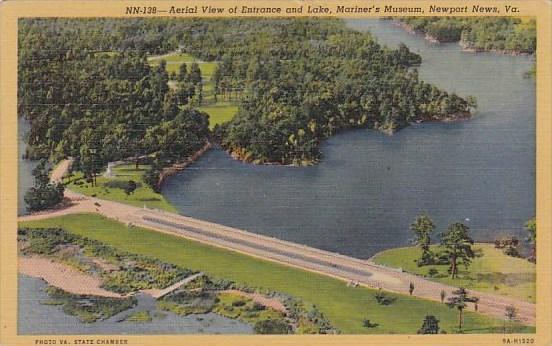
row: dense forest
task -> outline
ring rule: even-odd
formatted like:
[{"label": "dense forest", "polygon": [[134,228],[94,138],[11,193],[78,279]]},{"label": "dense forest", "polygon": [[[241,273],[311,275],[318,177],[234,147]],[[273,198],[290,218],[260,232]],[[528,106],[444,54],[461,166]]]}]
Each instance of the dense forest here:
[{"label": "dense forest", "polygon": [[[239,100],[239,110],[234,119],[214,130],[214,136],[224,148],[242,159],[259,163],[309,164],[321,157],[318,147],[321,140],[342,129],[365,127],[391,132],[416,121],[452,119],[468,116],[475,103],[473,98],[462,98],[419,80],[415,67],[422,59],[402,45],[397,49],[389,49],[378,44],[370,34],[352,31],[341,20],[301,19],[180,20],[170,19],[23,19],[19,26],[19,83],[18,88],[19,114],[29,120],[31,129],[27,140],[29,157],[56,160],[66,156],[75,157],[78,169],[93,177],[110,161],[131,157],[146,156],[154,161],[156,170],[191,155],[204,145],[210,136],[208,115],[193,108],[190,98],[201,89],[201,71],[194,69],[169,76],[163,61],[156,67],[148,65],[147,56],[179,50],[203,61],[216,61],[218,65],[213,77],[215,98]],[[176,88],[169,87],[169,79],[176,79]]]},{"label": "dense forest", "polygon": [[425,33],[431,38],[441,42],[460,42],[462,46],[466,49],[478,51],[499,51],[513,53],[522,53],[533,54],[536,50],[536,21],[533,19],[511,18],[505,17],[476,17],[472,18],[462,17],[408,17],[400,20],[410,28],[415,31]]},{"label": "dense forest", "polygon": [[319,21],[290,20],[276,22],[269,26],[238,28],[226,27],[227,34],[231,36],[240,34],[250,38],[246,41],[222,40],[218,45],[225,51],[217,74],[215,90],[222,93],[234,92],[242,94],[240,108],[234,119],[217,129],[216,133],[225,148],[241,159],[258,163],[275,162],[287,164],[309,164],[319,159],[319,141],[343,129],[354,128],[374,128],[387,132],[392,132],[416,121],[441,120],[468,116],[471,107],[476,106],[473,98],[464,99],[454,94],[450,94],[420,80],[414,67],[422,61],[403,44],[397,49],[389,49],[380,45],[368,34],[347,29],[341,21]]},{"label": "dense forest", "polygon": [[129,33],[136,27],[124,21],[60,20],[22,20],[20,24],[19,47],[18,113],[30,121],[30,132],[27,139],[28,147],[27,155],[32,158],[49,158],[54,161],[67,156],[75,157],[76,170],[82,170],[88,177],[93,177],[103,169],[107,162],[135,156],[150,155],[166,165],[192,154],[205,144],[208,134],[208,116],[184,105],[188,103],[167,87],[169,78],[164,64],[152,69],[145,58],[148,53],[173,49],[161,40],[148,34],[153,28],[139,35],[139,39]]}]

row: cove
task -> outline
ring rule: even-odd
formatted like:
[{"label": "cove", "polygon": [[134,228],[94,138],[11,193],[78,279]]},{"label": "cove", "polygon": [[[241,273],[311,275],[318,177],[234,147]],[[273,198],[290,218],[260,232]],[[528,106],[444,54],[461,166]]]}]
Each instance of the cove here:
[{"label": "cove", "polygon": [[450,222],[464,222],[471,228],[473,237],[479,241],[491,241],[502,235],[511,234],[525,238],[523,223],[535,214],[535,81],[523,77],[533,63],[531,57],[502,55],[490,53],[475,54],[462,51],[458,44],[433,44],[416,35],[412,35],[387,20],[347,20],[350,27],[360,31],[369,31],[384,45],[395,47],[402,41],[413,51],[421,55],[420,78],[461,96],[473,95],[477,98],[479,107],[472,120],[456,123],[430,123],[411,126],[390,137],[372,130],[345,131],[328,139],[322,145],[323,159],[318,165],[309,167],[258,166],[237,162],[221,150],[212,150],[184,171],[168,179],[162,193],[182,214],[365,259],[384,249],[408,245],[411,237],[408,227],[416,215],[426,212],[435,220],[440,233]]}]

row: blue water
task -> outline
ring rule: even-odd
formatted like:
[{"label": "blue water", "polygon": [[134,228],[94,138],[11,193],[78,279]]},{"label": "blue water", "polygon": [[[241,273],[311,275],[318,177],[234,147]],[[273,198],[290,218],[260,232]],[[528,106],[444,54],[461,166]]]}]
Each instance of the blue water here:
[{"label": "blue water", "polygon": [[347,24],[358,30],[371,32],[383,45],[396,46],[400,41],[422,56],[423,62],[419,70],[421,79],[462,96],[475,95],[480,107],[472,120],[458,123],[423,124],[410,127],[390,136],[371,130],[359,130],[344,132],[325,141],[322,146],[323,158],[321,164],[306,168],[250,165],[235,161],[222,151],[212,150],[183,172],[170,178],[164,186],[163,194],[183,214],[365,259],[383,249],[407,245],[411,236],[408,227],[416,215],[426,212],[435,220],[440,232],[450,223],[460,221],[471,227],[473,237],[480,241],[491,241],[500,236],[510,234],[525,237],[523,223],[535,214],[535,80],[523,78],[533,63],[532,57],[466,53],[456,44],[433,44],[386,21],[374,20],[350,20]]}]

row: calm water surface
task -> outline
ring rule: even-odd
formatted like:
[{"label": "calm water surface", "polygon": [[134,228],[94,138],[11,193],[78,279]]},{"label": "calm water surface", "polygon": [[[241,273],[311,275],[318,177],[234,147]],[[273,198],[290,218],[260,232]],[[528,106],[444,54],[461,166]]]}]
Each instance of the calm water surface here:
[{"label": "calm water surface", "polygon": [[410,34],[388,22],[377,20],[350,20],[348,25],[358,30],[372,32],[381,43],[393,47],[401,41],[424,58],[419,71],[422,79],[461,96],[475,95],[480,109],[472,120],[453,124],[426,124],[409,127],[390,137],[372,130],[359,130],[344,132],[325,141],[322,147],[323,159],[319,165],[305,168],[265,166],[256,166],[235,161],[221,150],[212,150],[184,172],[174,176],[164,186],[163,193],[183,214],[362,258],[368,257],[383,249],[407,245],[411,236],[407,227],[416,215],[425,212],[432,216],[441,230],[452,222],[462,221],[470,226],[476,239],[481,241],[492,240],[502,234],[515,234],[525,237],[522,224],[535,214],[535,82],[522,76],[533,64],[532,58],[489,54],[474,54],[462,52],[457,44],[434,45],[419,36]]}]

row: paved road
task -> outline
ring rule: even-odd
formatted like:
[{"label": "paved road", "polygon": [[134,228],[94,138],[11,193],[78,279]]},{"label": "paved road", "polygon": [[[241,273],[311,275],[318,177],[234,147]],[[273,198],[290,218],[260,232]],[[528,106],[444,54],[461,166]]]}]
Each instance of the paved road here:
[{"label": "paved road", "polygon": [[[440,302],[440,293],[443,289],[449,297],[455,287],[427,280],[421,277],[378,265],[372,262],[317,249],[302,245],[252,233],[238,229],[163,211],[135,207],[115,202],[83,196],[67,190],[66,195],[73,201],[69,207],[51,212],[20,217],[20,220],[32,220],[79,212],[96,212],[113,219],[162,232],[174,234],[187,238],[261,258],[320,273],[348,281],[357,281],[360,285],[408,295],[409,284],[413,283],[415,287],[413,296]],[[480,313],[503,319],[506,307],[513,304],[518,310],[518,317],[523,323],[535,325],[535,305],[524,301],[483,292],[469,291],[473,295],[479,297],[478,309]],[[471,305],[468,310],[474,310],[475,306]]]}]

